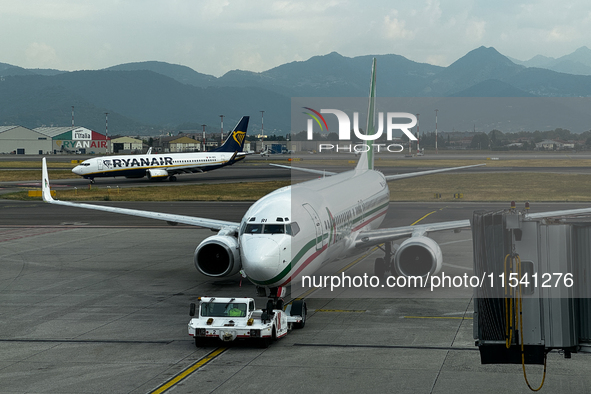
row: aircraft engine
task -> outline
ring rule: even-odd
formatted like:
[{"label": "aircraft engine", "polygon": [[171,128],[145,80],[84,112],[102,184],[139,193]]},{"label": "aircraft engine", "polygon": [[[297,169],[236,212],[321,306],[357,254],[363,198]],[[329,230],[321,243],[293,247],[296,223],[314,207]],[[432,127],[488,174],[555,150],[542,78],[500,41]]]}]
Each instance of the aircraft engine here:
[{"label": "aircraft engine", "polygon": [[146,174],[148,178],[148,179],[159,178],[167,177],[169,175],[166,169],[148,169],[147,171],[146,169]]},{"label": "aircraft engine", "polygon": [[396,272],[405,276],[425,276],[429,273],[434,276],[441,270],[443,258],[440,246],[433,240],[427,237],[421,236],[416,237],[412,237],[406,240],[401,244],[394,257],[394,263]]},{"label": "aircraft engine", "polygon": [[232,236],[224,235],[216,235],[207,238],[199,244],[195,251],[194,258],[194,262],[197,269],[206,276],[215,277],[223,277],[232,275],[238,273],[241,268],[241,261],[237,238]]}]

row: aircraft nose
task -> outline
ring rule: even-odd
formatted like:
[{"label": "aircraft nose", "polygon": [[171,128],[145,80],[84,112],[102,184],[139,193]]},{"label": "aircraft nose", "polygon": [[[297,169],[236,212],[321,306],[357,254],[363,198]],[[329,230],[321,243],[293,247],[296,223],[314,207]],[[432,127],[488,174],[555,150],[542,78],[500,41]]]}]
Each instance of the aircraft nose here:
[{"label": "aircraft nose", "polygon": [[249,278],[258,281],[267,281],[272,279],[279,273],[281,261],[280,250],[278,243],[274,240],[270,238],[253,235],[244,235],[241,243],[242,259],[242,266],[244,271]]},{"label": "aircraft nose", "polygon": [[72,170],[73,173],[79,175],[81,175],[82,171],[82,166],[78,165],[79,166],[74,167]]}]

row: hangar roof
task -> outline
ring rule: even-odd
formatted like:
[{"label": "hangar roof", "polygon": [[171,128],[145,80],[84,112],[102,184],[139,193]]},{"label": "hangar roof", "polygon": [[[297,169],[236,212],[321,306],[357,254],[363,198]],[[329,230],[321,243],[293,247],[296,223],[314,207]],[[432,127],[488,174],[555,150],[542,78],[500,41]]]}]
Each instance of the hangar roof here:
[{"label": "hangar roof", "polygon": [[16,128],[21,126],[0,126],[0,133]]},{"label": "hangar roof", "polygon": [[60,136],[63,138],[72,138],[71,135],[62,136],[64,134],[74,132],[83,132],[88,133],[93,137],[90,139],[97,140],[101,140],[108,139],[102,134],[91,130],[87,128],[78,126],[74,127],[68,126],[70,127],[38,127],[33,130],[37,132],[47,136],[53,138]]},{"label": "hangar roof", "polygon": [[36,131],[49,137],[54,137],[69,131],[71,131],[79,127],[39,127],[34,129],[34,131]]}]

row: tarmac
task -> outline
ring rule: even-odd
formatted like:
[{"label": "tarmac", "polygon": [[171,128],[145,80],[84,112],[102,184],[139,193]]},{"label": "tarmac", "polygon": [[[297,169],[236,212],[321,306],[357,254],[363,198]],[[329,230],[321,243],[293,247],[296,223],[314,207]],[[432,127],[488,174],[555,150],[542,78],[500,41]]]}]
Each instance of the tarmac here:
[{"label": "tarmac", "polygon": [[[521,365],[481,365],[472,330],[472,292],[468,289],[446,289],[442,292],[392,290],[391,296],[379,293],[318,290],[307,295],[309,314],[305,328],[293,331],[264,350],[246,342],[226,347],[219,343],[197,348],[187,332],[189,304],[201,296],[256,296],[254,287],[238,276],[215,281],[198,273],[192,261],[195,246],[213,232],[188,226],[171,226],[151,220],[30,202],[0,200],[0,393],[150,393],[154,392],[195,393],[337,392],[462,393],[528,393]],[[506,204],[456,203],[392,203],[382,227],[407,225],[431,212],[424,222],[471,218],[474,209],[504,209]],[[549,353],[543,392],[591,393],[591,355],[579,353],[566,360],[557,352]],[[249,203],[180,203],[118,203],[113,205],[238,221],[248,207]],[[471,232],[432,234],[442,247],[445,271],[455,275],[471,273],[472,257]],[[372,274],[373,261],[380,253],[370,252],[323,267],[319,274],[332,274],[346,267],[348,275]],[[527,365],[527,377],[534,388],[539,386],[544,372],[541,366]],[[532,210],[540,211],[581,207],[585,204],[532,204]],[[255,298],[260,306],[267,300]]]}]

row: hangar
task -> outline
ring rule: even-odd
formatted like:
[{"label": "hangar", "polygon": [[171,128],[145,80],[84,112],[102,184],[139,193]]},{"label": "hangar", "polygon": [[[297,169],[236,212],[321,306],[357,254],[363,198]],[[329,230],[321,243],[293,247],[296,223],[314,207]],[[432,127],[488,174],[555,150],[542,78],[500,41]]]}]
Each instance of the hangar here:
[{"label": "hangar", "polygon": [[112,152],[115,153],[142,153],[143,149],[143,140],[125,136],[123,137],[115,138],[111,140]]},{"label": "hangar", "polygon": [[22,126],[14,125],[16,126],[0,126],[0,154],[14,153],[17,154],[46,154],[52,150],[51,138],[46,135],[35,130],[32,130]]},{"label": "hangar", "polygon": [[84,127],[40,127],[33,130],[46,136],[51,139],[51,151],[55,154],[59,153],[104,154],[108,153],[108,145],[109,137],[91,130]]}]

